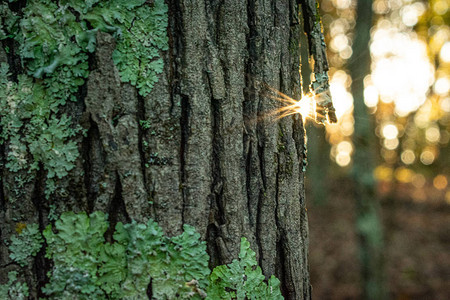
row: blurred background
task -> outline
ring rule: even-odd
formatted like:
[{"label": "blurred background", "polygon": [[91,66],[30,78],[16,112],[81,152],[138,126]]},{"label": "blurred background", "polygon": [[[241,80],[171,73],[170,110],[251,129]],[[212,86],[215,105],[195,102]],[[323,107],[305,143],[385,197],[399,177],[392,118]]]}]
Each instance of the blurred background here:
[{"label": "blurred background", "polygon": [[[330,69],[331,90],[339,122],[332,125],[320,126],[307,121],[308,149],[307,193],[310,228],[310,268],[314,299],[450,299],[450,93],[450,0],[417,1],[413,0],[320,0],[320,7],[327,44]],[[309,64],[302,63],[302,80],[307,83],[311,80]]]}]

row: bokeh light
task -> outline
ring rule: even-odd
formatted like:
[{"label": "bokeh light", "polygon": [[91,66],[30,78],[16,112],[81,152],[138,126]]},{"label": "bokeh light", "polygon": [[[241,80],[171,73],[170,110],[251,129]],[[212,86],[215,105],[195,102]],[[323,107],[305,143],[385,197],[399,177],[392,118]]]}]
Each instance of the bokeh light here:
[{"label": "bokeh light", "polygon": [[386,124],[383,126],[382,133],[383,137],[387,139],[396,139],[399,133],[397,128],[395,124],[389,123],[390,124]]},{"label": "bokeh light", "polygon": [[422,152],[420,156],[420,160],[424,165],[428,165],[432,164],[435,159],[435,156],[432,151],[426,150]]},{"label": "bokeh light", "polygon": [[437,175],[433,180],[433,184],[436,189],[443,190],[447,187],[448,182],[446,176],[445,176],[441,174],[439,175]]},{"label": "bokeh light", "polygon": [[414,163],[415,159],[415,155],[413,151],[408,149],[408,150],[403,151],[401,155],[401,159],[403,163],[408,165]]},{"label": "bokeh light", "polygon": [[[416,0],[373,0],[372,10],[376,14],[371,32],[371,41],[368,49],[371,55],[371,72],[364,77],[364,102],[375,122],[375,132],[379,140],[377,144],[378,166],[374,173],[377,179],[405,183],[418,187],[435,180],[431,175],[432,170],[437,169],[441,172],[448,172],[448,166],[444,166],[441,161],[443,157],[450,155],[448,151],[441,150],[448,146],[450,138],[450,28],[446,21],[449,5],[447,0],[420,1]],[[353,55],[352,48],[354,34],[356,0],[324,0],[322,9],[327,12],[324,19],[329,48],[328,56],[330,61],[330,88],[338,120],[338,124],[326,124],[327,138],[331,146],[330,157],[340,167],[351,166],[353,153],[358,150],[351,142],[355,130],[354,125],[353,97],[350,91],[352,81],[346,63]],[[426,201],[426,194],[417,192],[415,200]]]},{"label": "bokeh light", "polygon": [[426,43],[421,40],[413,33],[404,33],[392,26],[392,23],[387,20],[382,19],[375,28],[373,35],[373,39],[370,47],[373,58],[373,65],[372,78],[374,85],[377,89],[381,99],[385,103],[395,102],[395,113],[400,116],[405,116],[412,112],[416,111],[425,101],[429,87],[434,83],[434,68],[428,59]]}]

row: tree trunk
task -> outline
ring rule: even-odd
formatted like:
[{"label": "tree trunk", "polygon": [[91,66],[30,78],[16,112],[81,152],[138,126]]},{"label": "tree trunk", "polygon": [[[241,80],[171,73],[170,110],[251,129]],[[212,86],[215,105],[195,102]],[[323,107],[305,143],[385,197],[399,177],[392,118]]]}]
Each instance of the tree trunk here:
[{"label": "tree trunk", "polygon": [[[329,166],[329,154],[330,146],[326,139],[326,131],[324,125],[311,122],[312,123],[306,124],[305,123],[307,136],[308,154],[308,166],[306,173],[306,185],[309,192],[309,201],[316,205],[321,205],[326,204],[328,197],[328,183],[327,177],[323,174],[328,174]],[[311,80],[310,80],[312,72],[310,64],[310,54],[307,46],[308,42],[308,37],[306,33],[300,35],[301,55],[301,65],[300,69],[303,89],[302,93],[307,95]],[[301,23],[302,28],[306,28],[304,22]]]},{"label": "tree trunk", "polygon": [[[276,120],[268,114],[280,107],[280,103],[266,96],[265,84],[295,98],[300,99],[299,53],[300,32],[296,0],[258,0],[208,1],[169,1],[169,49],[161,54],[164,59],[164,70],[150,94],[142,97],[131,84],[121,82],[112,57],[116,42],[112,35],[98,32],[96,52],[89,56],[90,75],[77,94],[77,102],[69,102],[59,109],[87,131],[75,137],[80,155],[68,175],[56,181],[57,190],[46,199],[46,172],[42,167],[30,175],[25,171],[13,172],[5,168],[8,140],[1,149],[2,164],[0,186],[0,246],[1,284],[10,270],[18,270],[25,274],[33,296],[45,283],[49,264],[41,250],[33,263],[21,269],[10,260],[6,243],[14,233],[19,223],[38,223],[41,230],[52,221],[53,216],[66,211],[103,211],[108,213],[111,226],[120,221],[155,219],[169,236],[181,233],[183,224],[192,224],[207,242],[211,266],[228,263],[238,255],[241,236],[248,237],[266,277],[275,274],[281,281],[285,299],[310,299],[310,291],[307,256],[308,232],[304,193],[304,176],[302,162],[305,151],[303,123],[298,115]],[[9,46],[2,59],[18,71],[17,52],[12,42],[3,40],[2,50]],[[19,187],[16,179],[19,174],[33,178]],[[140,126],[142,119],[148,122],[146,127]]]},{"label": "tree trunk", "polygon": [[363,285],[364,299],[386,299],[386,291],[384,283],[383,253],[383,233],[381,221],[379,215],[379,205],[375,189],[375,179],[372,172],[375,168],[374,153],[376,140],[370,116],[364,103],[364,77],[370,73],[370,52],[368,48],[370,40],[370,30],[372,26],[372,0],[358,0],[357,7],[357,18],[355,28],[355,37],[353,43],[353,54],[349,65],[349,69],[352,80],[351,89],[354,99],[354,113],[355,117],[353,142],[355,147],[353,168],[352,173],[355,185],[354,194],[356,205],[356,227],[359,239],[359,247]]}]

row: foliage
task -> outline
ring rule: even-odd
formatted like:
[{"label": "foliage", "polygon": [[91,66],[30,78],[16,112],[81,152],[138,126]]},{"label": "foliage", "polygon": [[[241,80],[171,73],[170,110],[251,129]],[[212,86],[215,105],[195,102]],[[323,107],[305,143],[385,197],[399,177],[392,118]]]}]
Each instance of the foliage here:
[{"label": "foliage", "polygon": [[0,299],[6,299],[23,300],[28,299],[29,294],[28,290],[28,286],[24,283],[19,282],[17,279],[17,275],[18,273],[14,271],[8,273],[8,281],[5,285],[0,285]]},{"label": "foliage", "polygon": [[28,258],[31,256],[35,256],[39,251],[43,243],[43,239],[37,224],[31,224],[22,229],[18,236],[12,236],[10,246],[9,244],[9,249],[11,253],[10,258],[17,262],[20,266],[24,266],[28,264]]},{"label": "foliage", "polygon": [[72,125],[71,118],[58,111],[68,100],[75,101],[79,88],[84,84],[89,72],[88,55],[96,50],[96,35],[99,30],[113,33],[118,42],[113,57],[123,81],[128,82],[137,87],[141,95],[147,95],[158,80],[157,75],[163,71],[163,61],[159,56],[159,51],[168,50],[168,41],[166,33],[167,21],[167,6],[163,0],[156,0],[152,5],[145,0],[135,0],[131,1],[119,0],[102,1],[94,0],[53,1],[49,0],[29,0],[18,17],[18,13],[11,11],[6,3],[0,4],[0,40],[13,39],[19,44],[19,54],[25,74],[16,77],[9,73],[7,64],[1,64],[0,71],[0,126],[0,144],[8,140],[7,166],[10,171],[28,170],[28,174],[42,166],[47,172],[47,195],[54,190],[54,179],[64,177],[74,167],[74,163],[79,155],[76,143],[71,138],[82,131],[81,127]]},{"label": "foliage", "polygon": [[238,260],[234,259],[232,263],[216,267],[210,276],[210,284],[207,290],[208,295],[208,299],[283,299],[280,289],[280,282],[273,274],[266,285],[264,281],[265,277],[262,273],[261,269],[257,264],[255,252],[251,250],[249,242],[243,237],[241,240],[241,246]]}]

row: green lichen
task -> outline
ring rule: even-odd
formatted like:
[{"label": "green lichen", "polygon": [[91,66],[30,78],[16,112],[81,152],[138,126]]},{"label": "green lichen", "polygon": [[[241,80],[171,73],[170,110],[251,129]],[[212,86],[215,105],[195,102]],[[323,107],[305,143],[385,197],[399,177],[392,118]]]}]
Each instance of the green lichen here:
[{"label": "green lichen", "polygon": [[[39,78],[46,74],[52,74],[61,66],[68,66],[66,71],[73,72],[64,78],[75,78],[73,88],[82,83],[87,74],[87,53],[94,52],[96,47],[96,34],[98,30],[113,33],[118,42],[113,57],[123,81],[128,82],[137,87],[141,95],[147,95],[158,80],[158,75],[162,72],[164,63],[159,53],[168,49],[168,40],[166,32],[168,21],[168,8],[163,0],[156,0],[150,5],[147,0],[135,0],[131,1],[121,0],[100,1],[96,0],[87,1],[77,0],[73,1],[63,0],[56,3],[49,0],[28,1],[25,11],[25,15],[21,22],[22,36],[16,38],[21,41],[23,58],[28,61],[28,69],[35,77]],[[55,74],[54,78],[62,78],[60,74]],[[63,70],[62,75],[67,75]]]},{"label": "green lichen", "polygon": [[36,255],[42,247],[43,239],[37,224],[31,224],[20,230],[21,232],[16,236],[11,236],[11,242],[8,248],[10,252],[10,258],[17,263],[22,267],[26,265],[30,262],[29,258]]},{"label": "green lichen", "polygon": [[140,122],[139,122],[142,128],[142,129],[146,130],[150,128],[151,127],[151,123],[150,120],[140,120]]},{"label": "green lichen", "polygon": [[259,300],[271,299],[275,300],[284,299],[280,290],[280,282],[275,276],[271,276],[267,284],[265,281],[265,277],[262,273],[261,269],[257,264],[255,252],[251,250],[250,245],[246,238],[242,238],[240,251],[239,255],[239,259],[235,259],[232,263],[216,267],[210,276],[210,284],[207,289],[208,299],[261,299]]},{"label": "green lichen", "polygon": [[95,284],[95,280],[91,276],[88,271],[80,269],[76,267],[71,267],[56,265],[52,271],[52,282],[41,289],[46,295],[50,295],[50,299],[56,299],[67,300],[76,299],[81,300],[98,299],[100,300],[107,299],[105,295],[98,285]]},{"label": "green lichen", "polygon": [[[160,51],[164,51],[168,49],[168,40],[166,32],[168,21],[168,9],[166,4],[161,0],[156,0],[152,7],[147,5],[142,5],[133,11],[129,9],[125,11],[121,26],[131,30],[123,30],[116,49],[113,55],[114,61],[118,67],[122,81],[129,82],[138,88],[141,95],[145,96],[152,90],[154,85],[158,80],[158,74],[162,73],[164,64],[163,60],[159,55]],[[134,1],[137,3],[144,3],[147,1]],[[130,4],[130,1],[125,2]]]},{"label": "green lichen", "polygon": [[19,32],[18,31],[18,22],[19,18],[16,13],[15,13],[9,9],[8,4],[4,2],[0,3],[0,40],[2,40],[10,37],[14,37],[15,33]]},{"label": "green lichen", "polygon": [[156,0],[151,4],[146,0],[113,0],[109,1],[67,1],[80,15],[80,19],[90,24],[94,29],[84,37],[79,39],[90,41],[87,45],[94,45],[95,36],[93,33],[97,30],[114,33],[118,42],[113,55],[113,59],[118,68],[122,81],[130,83],[138,88],[140,94],[144,96],[150,93],[154,85],[158,80],[158,74],[162,73],[164,64],[163,60],[160,56],[160,52],[168,49],[168,38],[166,32],[168,21],[168,8],[163,0]]},{"label": "green lichen", "polygon": [[24,170],[31,174],[42,166],[47,172],[47,196],[56,189],[55,179],[65,177],[72,168],[79,154],[73,137],[82,132],[81,127],[73,125],[70,118],[60,113],[60,109],[68,101],[76,101],[78,90],[84,83],[89,74],[88,54],[95,51],[97,31],[102,31],[112,33],[117,38],[117,45],[112,57],[118,68],[122,81],[128,82],[137,87],[141,95],[147,95],[152,89],[163,69],[163,61],[159,53],[168,49],[168,40],[166,32],[168,18],[167,14],[168,8],[163,0],[155,0],[152,4],[145,0],[112,0],[108,1],[90,0],[62,0],[58,1],[44,0],[28,0],[21,13],[12,12],[6,3],[0,3],[0,40],[13,39],[19,44],[19,53],[24,73],[13,80],[6,64],[2,64],[0,70],[0,124],[1,130],[0,143],[8,142],[6,167],[13,172]]},{"label": "green lichen", "polygon": [[[244,237],[241,241],[241,247],[239,258],[230,264],[216,267],[211,274],[208,265],[209,256],[206,252],[206,244],[200,240],[200,236],[191,225],[183,225],[183,234],[173,237],[167,237],[157,223],[150,219],[145,225],[134,221],[128,224],[117,223],[110,242],[106,242],[105,235],[108,229],[107,215],[101,212],[95,212],[91,214],[67,212],[62,214],[53,227],[49,224],[43,233],[47,244],[46,257],[53,260],[53,269],[48,273],[49,281],[41,290],[51,299],[148,299],[147,288],[151,285],[153,299],[252,299],[277,300],[282,299],[279,280],[272,276],[267,283],[256,261],[255,252],[250,249],[250,244]],[[18,237],[13,237],[10,248],[11,258],[22,266],[26,265],[30,257],[35,255],[39,250],[43,241],[37,225],[27,225],[19,223],[16,229],[21,232]],[[19,295],[27,295],[27,286],[17,282],[17,273],[11,272],[8,284],[0,286],[0,299],[24,299]]]},{"label": "green lichen", "polygon": [[17,280],[17,275],[18,273],[14,271],[8,273],[8,281],[6,284],[0,285],[0,299],[9,300],[23,300],[28,299],[29,294],[27,285]]},{"label": "green lichen", "polygon": [[78,156],[77,145],[71,138],[82,130],[78,127],[72,128],[70,118],[63,114],[58,118],[52,110],[59,106],[59,102],[42,83],[34,82],[30,76],[18,75],[18,83],[8,80],[9,73],[7,64],[2,63],[0,67],[0,116],[1,114],[0,125],[2,129],[0,133],[0,143],[8,142],[6,158],[6,167],[13,172],[24,170],[30,172],[39,169],[41,164],[47,172],[48,182],[53,181],[55,177],[62,178],[74,167],[73,163]]},{"label": "green lichen", "polygon": [[79,295],[80,299],[102,299],[106,297],[110,299],[144,299],[151,279],[153,294],[157,299],[183,299],[195,296],[192,290],[186,283],[194,279],[199,282],[200,287],[206,287],[209,270],[205,243],[200,241],[200,235],[196,233],[193,227],[185,225],[184,231],[181,235],[171,238],[164,236],[162,229],[152,219],[146,224],[139,224],[135,222],[128,224],[117,223],[113,236],[114,242],[109,244],[105,240],[104,235],[108,227],[105,214],[96,212],[88,216],[84,214],[64,213],[55,224],[55,233],[50,225],[44,232],[48,247],[46,256],[54,260],[54,268],[51,274],[50,281],[43,290],[51,299],[70,299],[75,295]]}]

